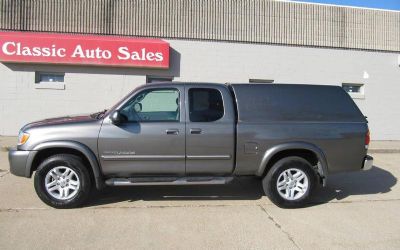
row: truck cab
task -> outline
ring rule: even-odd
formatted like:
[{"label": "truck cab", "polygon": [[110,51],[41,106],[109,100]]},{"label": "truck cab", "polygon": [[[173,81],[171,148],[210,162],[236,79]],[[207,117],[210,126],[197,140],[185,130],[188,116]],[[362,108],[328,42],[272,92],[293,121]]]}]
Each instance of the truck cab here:
[{"label": "truck cab", "polygon": [[103,173],[110,176],[123,177],[134,175],[168,175],[177,176],[209,174],[214,175],[230,175],[234,169],[235,143],[235,112],[232,97],[226,85],[208,84],[155,84],[139,89],[112,111],[106,115],[100,130],[98,144],[98,154]]}]

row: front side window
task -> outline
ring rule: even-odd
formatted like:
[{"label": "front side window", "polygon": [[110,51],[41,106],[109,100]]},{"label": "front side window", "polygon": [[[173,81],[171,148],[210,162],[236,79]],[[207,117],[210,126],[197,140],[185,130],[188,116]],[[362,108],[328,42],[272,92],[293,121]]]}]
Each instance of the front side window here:
[{"label": "front side window", "polygon": [[204,88],[193,88],[189,90],[189,118],[191,122],[211,122],[216,121],[222,118],[224,114],[223,100],[221,94],[218,90],[214,89]]},{"label": "front side window", "polygon": [[127,121],[146,122],[146,121],[153,122],[157,121],[160,122],[170,122],[179,121],[179,116],[180,112],[179,105],[179,91],[176,89],[152,89],[148,90],[145,90],[136,95],[127,103],[123,107],[120,112],[125,117]]}]

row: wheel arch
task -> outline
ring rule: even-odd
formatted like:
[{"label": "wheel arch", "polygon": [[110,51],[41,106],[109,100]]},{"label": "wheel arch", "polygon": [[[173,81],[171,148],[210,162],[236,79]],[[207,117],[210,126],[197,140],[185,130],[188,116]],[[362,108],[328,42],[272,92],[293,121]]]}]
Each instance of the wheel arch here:
[{"label": "wheel arch", "polygon": [[313,144],[306,142],[290,142],[276,145],[268,149],[264,154],[258,169],[256,173],[257,176],[263,176],[267,173],[274,163],[283,158],[287,156],[298,156],[304,158],[312,164],[310,165],[316,166],[316,171],[321,178],[324,186],[325,186],[327,178],[328,172],[328,167],[326,158],[323,152],[320,148]]},{"label": "wheel arch", "polygon": [[38,166],[43,159],[55,154],[62,153],[68,153],[76,155],[81,157],[85,164],[88,165],[88,169],[91,173],[97,189],[101,189],[105,186],[104,182],[97,158],[91,149],[85,145],[81,143],[73,141],[54,141],[50,142],[45,142],[37,145],[32,149],[37,152],[35,154],[30,160],[30,164],[26,169],[26,175],[31,176],[33,172]]}]

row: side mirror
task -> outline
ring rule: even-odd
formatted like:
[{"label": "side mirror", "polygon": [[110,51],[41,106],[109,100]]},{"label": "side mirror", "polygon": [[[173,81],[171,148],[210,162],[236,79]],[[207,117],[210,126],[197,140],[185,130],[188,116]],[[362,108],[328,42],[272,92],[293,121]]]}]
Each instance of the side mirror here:
[{"label": "side mirror", "polygon": [[111,119],[109,120],[111,120],[113,124],[120,124],[124,120],[122,116],[118,110],[114,110],[116,111],[113,111],[109,118]]},{"label": "side mirror", "polygon": [[142,111],[142,104],[140,103],[135,103],[133,107],[135,112],[138,113]]}]

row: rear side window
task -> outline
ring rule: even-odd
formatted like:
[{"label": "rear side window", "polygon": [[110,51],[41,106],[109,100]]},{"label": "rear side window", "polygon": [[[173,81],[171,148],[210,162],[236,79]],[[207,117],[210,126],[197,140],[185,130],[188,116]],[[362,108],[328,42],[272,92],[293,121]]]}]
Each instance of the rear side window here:
[{"label": "rear side window", "polygon": [[224,110],[222,97],[221,92],[215,89],[205,88],[193,88],[189,90],[189,118],[191,122],[211,122],[216,121],[222,118],[224,114]]}]

